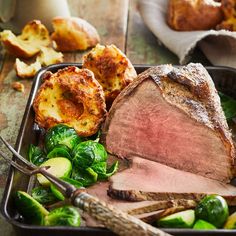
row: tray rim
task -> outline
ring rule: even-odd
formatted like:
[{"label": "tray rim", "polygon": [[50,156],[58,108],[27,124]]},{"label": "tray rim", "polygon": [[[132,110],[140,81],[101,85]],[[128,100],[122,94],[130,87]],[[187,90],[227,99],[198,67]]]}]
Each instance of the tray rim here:
[{"label": "tray rim", "polygon": [[[107,233],[114,234],[109,230],[104,228],[92,227],[78,227],[56,226],[51,227],[45,226],[41,226],[25,224],[17,221],[9,216],[7,209],[7,206],[9,199],[12,187],[14,176],[14,168],[11,166],[9,169],[7,178],[1,202],[1,212],[4,217],[14,228],[19,230],[40,231],[46,230],[49,234],[53,231],[68,231],[92,233]],[[31,106],[32,108],[33,99],[36,95],[38,86],[40,82],[40,79],[45,72],[53,70],[57,70],[63,68],[67,66],[74,66],[81,67],[83,63],[73,63],[67,62],[65,63],[59,63],[47,66],[40,69],[34,77],[31,89],[26,105],[17,137],[15,147],[15,151],[19,152],[21,148],[22,142],[24,135],[20,135],[25,132],[24,131],[26,127],[26,121],[30,114]],[[204,230],[182,229],[161,229],[164,231],[176,235],[226,235],[236,235],[236,229],[234,230],[219,229],[215,230]],[[230,71],[236,74],[236,69],[231,67],[221,66],[203,66],[208,70]],[[158,65],[148,64],[133,64],[135,69],[143,69],[145,70],[149,68]],[[176,67],[181,67],[180,65],[176,65]]]}]

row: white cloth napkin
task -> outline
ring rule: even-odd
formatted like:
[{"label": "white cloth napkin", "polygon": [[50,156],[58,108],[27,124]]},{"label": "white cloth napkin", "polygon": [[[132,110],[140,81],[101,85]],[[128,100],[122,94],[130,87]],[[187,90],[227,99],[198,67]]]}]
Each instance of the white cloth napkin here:
[{"label": "white cloth napkin", "polygon": [[139,9],[142,17],[144,21],[148,27],[161,42],[170,50],[176,54],[179,58],[181,64],[187,63],[189,60],[191,55],[191,51],[196,47],[197,43],[201,49],[210,62],[214,65],[228,66],[236,68],[236,32],[232,32],[224,30],[216,31],[217,30],[195,31],[181,32],[173,30],[167,25],[166,20],[166,15],[168,0],[139,0]]}]

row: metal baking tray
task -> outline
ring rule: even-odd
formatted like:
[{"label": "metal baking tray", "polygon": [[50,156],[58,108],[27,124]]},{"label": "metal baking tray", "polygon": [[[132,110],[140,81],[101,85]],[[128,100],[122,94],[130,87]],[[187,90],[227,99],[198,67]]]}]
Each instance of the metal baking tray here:
[{"label": "metal baking tray", "polygon": [[[17,189],[18,190],[29,191],[32,186],[32,182],[30,178],[17,171],[13,168],[10,168],[8,177],[1,205],[1,211],[3,215],[14,228],[17,235],[49,236],[54,235],[60,236],[61,235],[67,236],[82,235],[86,236],[89,235],[106,236],[114,235],[112,232],[106,229],[99,228],[79,227],[64,227],[60,226],[51,227],[39,226],[24,224],[20,219],[13,205],[13,195]],[[26,107],[17,139],[15,147],[18,152],[23,156],[27,156],[28,147],[30,143],[37,145],[42,135],[42,132],[34,122],[34,112],[32,106],[33,101],[45,73],[49,71],[54,72],[67,66],[72,65],[81,67],[81,64],[75,63],[64,63],[62,64],[56,64],[41,69],[35,77]],[[217,89],[218,89],[226,94],[236,98],[236,69],[225,67],[206,67],[206,68],[213,79]],[[236,230],[226,230],[198,231],[190,229],[164,229],[165,231],[174,235],[236,235]],[[138,74],[150,67],[149,65],[134,65]]]}]

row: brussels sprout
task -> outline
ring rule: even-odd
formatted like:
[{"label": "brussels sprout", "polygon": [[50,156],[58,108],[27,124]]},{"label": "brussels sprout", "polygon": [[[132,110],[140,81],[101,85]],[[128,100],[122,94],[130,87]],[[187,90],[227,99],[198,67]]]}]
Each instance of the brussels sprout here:
[{"label": "brussels sprout", "polygon": [[50,204],[56,202],[57,200],[49,188],[45,188],[45,187],[40,186],[35,188],[32,191],[32,197],[37,201],[42,204]]},{"label": "brussels sprout", "polygon": [[78,226],[76,227],[80,226],[80,215],[78,211],[75,207],[69,206],[65,206],[63,207],[57,208],[51,211],[45,218],[45,225],[48,226]]},{"label": "brussels sprout", "polygon": [[43,206],[27,193],[22,191],[17,191],[16,194],[15,203],[16,207],[20,214],[22,214],[22,215],[27,223],[37,224],[42,225],[44,221],[44,217],[49,213]]},{"label": "brussels sprout", "polygon": [[119,162],[117,161],[115,162],[109,167],[108,168],[106,173],[106,177],[110,177],[111,176],[118,170]]},{"label": "brussels sprout", "polygon": [[50,188],[54,196],[59,200],[63,201],[65,198],[63,194],[59,191],[55,185],[51,184],[50,183]]},{"label": "brussels sprout", "polygon": [[96,163],[90,167],[98,174],[98,179],[101,180],[102,180],[106,179],[112,175],[117,171],[118,167],[118,161],[114,162],[108,169],[107,167],[107,163],[105,162],[100,162]]},{"label": "brussels sprout", "polygon": [[209,229],[207,230],[213,229],[217,229],[215,226],[210,223],[200,219],[196,221],[193,227],[193,229],[201,230],[205,230]]},{"label": "brussels sprout", "polygon": [[[64,195],[59,191],[55,185],[52,184],[51,183],[50,188],[52,192],[56,198],[62,201],[65,199]],[[77,188],[79,188],[83,187],[83,184],[73,179],[66,177],[62,178],[61,179],[68,183],[72,184],[73,185]]]},{"label": "brussels sprout", "polygon": [[61,124],[59,124],[49,129],[47,133],[46,132],[45,143],[45,147],[48,153],[49,152],[53,149],[53,148],[59,144],[61,144],[66,145],[69,149],[73,149],[76,145],[82,141],[82,138],[79,137],[74,129],[65,125]]},{"label": "brussels sprout", "polygon": [[[71,173],[72,169],[72,165],[69,159],[62,157],[55,157],[57,158],[52,158],[47,160],[47,161],[40,165],[40,167],[45,166],[49,166],[51,167],[47,169],[48,172],[55,176],[59,178],[65,177],[69,177]],[[50,185],[50,181],[41,174],[37,174],[37,180],[38,180],[40,184],[45,186]]]},{"label": "brussels sprout", "polygon": [[196,207],[195,212],[196,218],[204,220],[212,224],[218,228],[222,227],[224,223],[227,219],[229,215],[229,212],[227,203],[224,198],[218,195],[208,195],[202,199]]},{"label": "brussels sprout", "polygon": [[85,169],[73,168],[72,174],[71,177],[72,179],[77,181],[81,183],[84,187],[87,187],[93,184],[97,181],[98,175],[93,169],[89,168]]},{"label": "brussels sprout", "polygon": [[89,141],[85,141],[80,143],[73,149],[72,154],[73,161],[74,165],[80,168],[86,168],[90,166],[95,163],[99,162],[103,162],[107,160],[107,153],[103,145],[94,141],[90,140]]},{"label": "brussels sprout", "polygon": [[236,100],[235,100],[232,98],[220,92],[219,91],[219,95],[221,100],[221,105],[225,115],[226,119],[229,120],[235,117],[236,117]]},{"label": "brussels sprout", "polygon": [[38,166],[40,165],[47,160],[46,154],[38,147],[33,145],[32,143],[29,148],[28,154],[29,160],[29,161]]},{"label": "brussels sprout", "polygon": [[83,187],[83,184],[80,182],[71,178],[65,177],[64,177],[61,179],[73,185],[77,188],[79,188]]},{"label": "brussels sprout", "polygon": [[71,159],[70,153],[68,152],[70,152],[69,148],[65,145],[59,145],[55,146],[47,155],[47,158],[61,157],[65,157],[69,159]]},{"label": "brussels sprout", "polygon": [[190,209],[185,211],[175,213],[164,217],[158,220],[157,224],[162,227],[169,228],[191,228],[195,220],[195,216],[194,212],[195,211]]}]

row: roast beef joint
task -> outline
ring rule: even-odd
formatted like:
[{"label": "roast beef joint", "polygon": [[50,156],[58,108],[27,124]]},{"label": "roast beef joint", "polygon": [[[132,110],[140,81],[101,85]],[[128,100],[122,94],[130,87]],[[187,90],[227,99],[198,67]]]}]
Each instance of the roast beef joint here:
[{"label": "roast beef joint", "polygon": [[170,65],[164,65],[153,67],[140,74],[128,87],[124,89],[114,102],[105,121],[103,128],[102,140],[109,152],[121,158],[133,159],[135,157],[139,157],[145,160],[150,160],[180,170],[222,182],[229,183],[235,174],[235,153],[233,141],[223,112],[221,106],[219,97],[211,77],[202,65],[193,63],[184,67],[176,68]]}]

